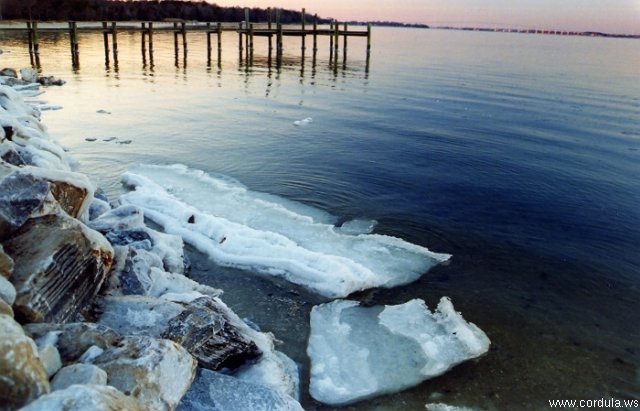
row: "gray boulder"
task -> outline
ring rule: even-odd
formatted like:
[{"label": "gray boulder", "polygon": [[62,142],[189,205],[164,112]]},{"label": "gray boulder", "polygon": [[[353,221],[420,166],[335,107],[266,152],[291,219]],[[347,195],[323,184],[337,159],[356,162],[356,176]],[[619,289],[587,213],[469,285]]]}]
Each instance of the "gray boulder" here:
[{"label": "gray boulder", "polygon": [[107,383],[107,375],[105,371],[98,367],[92,364],[87,364],[77,363],[61,368],[55,375],[51,383],[51,390],[54,391],[65,389],[70,386],[77,384],[106,385]]}]

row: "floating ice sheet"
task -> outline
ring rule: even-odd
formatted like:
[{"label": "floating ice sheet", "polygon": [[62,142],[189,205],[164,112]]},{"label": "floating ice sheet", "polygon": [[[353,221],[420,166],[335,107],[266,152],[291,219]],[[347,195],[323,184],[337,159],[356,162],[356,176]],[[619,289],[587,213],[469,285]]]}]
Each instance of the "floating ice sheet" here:
[{"label": "floating ice sheet", "polygon": [[491,341],[476,325],[467,322],[454,309],[450,300],[446,297],[441,299],[436,311],[432,314],[422,300],[414,299],[404,304],[392,306],[360,307],[357,301],[339,300],[314,307],[311,313],[311,332],[307,351],[311,359],[310,395],[317,400],[332,405],[347,404],[386,393],[396,392],[416,385],[425,380],[442,374],[457,364],[487,352]]},{"label": "floating ice sheet", "polygon": [[122,196],[121,201],[125,204],[133,204],[144,209],[145,216],[162,226],[166,232],[178,235],[220,264],[253,270],[269,275],[279,276],[328,297],[344,297],[356,291],[374,287],[391,287],[414,281],[434,265],[449,259],[450,255],[437,253],[395,237],[375,234],[352,234],[335,226],[335,218],[319,210],[274,196],[251,191],[237,182],[225,177],[215,177],[182,165],[163,166],[141,165],[122,175],[123,182],[136,189]]}]

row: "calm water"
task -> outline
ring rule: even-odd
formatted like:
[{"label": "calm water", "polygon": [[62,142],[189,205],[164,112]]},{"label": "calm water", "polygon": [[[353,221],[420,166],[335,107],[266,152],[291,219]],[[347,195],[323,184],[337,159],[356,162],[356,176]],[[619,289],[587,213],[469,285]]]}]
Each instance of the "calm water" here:
[{"label": "calm water", "polygon": [[[101,36],[80,36],[80,69],[72,70],[66,37],[43,36],[41,63],[43,73],[64,78],[68,83],[37,98],[65,108],[42,116],[51,133],[73,152],[81,166],[115,198],[122,192],[118,176],[132,163],[175,163],[232,176],[251,188],[317,206],[345,220],[360,217],[378,220],[377,232],[399,236],[434,250],[455,255],[449,265],[438,267],[413,284],[390,290],[375,290],[354,296],[368,303],[400,303],[419,296],[432,306],[446,294],[467,319],[482,327],[492,340],[492,350],[479,361],[460,365],[447,374],[409,390],[347,407],[351,409],[422,409],[428,401],[502,410],[546,410],[548,399],[640,398],[640,76],[640,41],[513,34],[375,28],[370,66],[366,65],[364,39],[349,39],[349,59],[335,71],[328,68],[328,40],[322,39],[315,67],[309,49],[303,64],[298,41],[286,39],[284,65],[268,67],[266,42],[257,40],[254,67],[239,65],[236,35],[224,35],[222,65],[207,67],[204,35],[190,35],[188,59],[175,58],[170,35],[156,34],[154,67],[142,63],[139,35],[120,34],[119,67],[105,67]],[[259,279],[248,273],[219,268],[193,251],[195,279],[224,288],[226,303],[284,341],[280,348],[302,365],[303,381],[308,379],[308,360],[305,354],[310,306],[324,301],[288,284]],[[28,67],[30,59],[17,35],[2,34],[0,66]],[[327,409],[303,394],[306,409]],[[293,127],[292,121],[314,117],[308,127]],[[129,145],[101,141],[109,136],[132,141]]]}]

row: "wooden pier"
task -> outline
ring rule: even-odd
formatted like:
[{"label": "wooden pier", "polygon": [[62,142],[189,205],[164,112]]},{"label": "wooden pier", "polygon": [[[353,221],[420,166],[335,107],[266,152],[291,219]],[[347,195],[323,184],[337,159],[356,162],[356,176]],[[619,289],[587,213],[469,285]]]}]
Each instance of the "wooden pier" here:
[{"label": "wooden pier", "polygon": [[[70,46],[71,60],[74,67],[80,67],[80,46],[77,33],[92,32],[102,33],[104,41],[105,62],[108,67],[112,59],[116,67],[118,63],[118,31],[137,32],[141,33],[141,51],[144,64],[153,64],[154,46],[154,32],[172,32],[177,65],[180,48],[186,65],[188,45],[188,35],[206,35],[207,52],[206,54],[207,64],[211,65],[214,48],[213,35],[216,39],[215,46],[217,50],[217,64],[221,65],[222,43],[222,34],[229,32],[238,35],[239,62],[248,66],[253,65],[254,37],[268,37],[268,56],[271,61],[274,41],[276,61],[281,63],[284,50],[283,37],[297,37],[301,39],[301,55],[305,58],[307,37],[311,37],[313,41],[312,55],[315,62],[318,51],[318,37],[322,36],[329,37],[329,62],[332,67],[338,68],[340,39],[342,39],[342,63],[346,66],[348,37],[366,37],[366,60],[368,69],[371,51],[371,26],[351,28],[345,23],[331,22],[328,28],[318,28],[317,15],[310,26],[306,23],[304,8],[302,12],[302,20],[298,27],[289,25],[285,27],[280,21],[280,9],[275,9],[275,21],[272,21],[272,14],[270,9],[267,22],[250,22],[249,9],[245,9],[245,21],[238,23],[188,23],[184,21],[160,22],[121,23],[104,21],[95,25],[80,25],[76,22],[68,22],[68,29],[62,28],[40,27],[37,21],[26,22],[26,29],[28,34],[29,50],[32,66],[40,67],[40,34],[47,32],[61,32],[68,31]],[[6,30],[26,30],[18,28],[10,28]]]}]

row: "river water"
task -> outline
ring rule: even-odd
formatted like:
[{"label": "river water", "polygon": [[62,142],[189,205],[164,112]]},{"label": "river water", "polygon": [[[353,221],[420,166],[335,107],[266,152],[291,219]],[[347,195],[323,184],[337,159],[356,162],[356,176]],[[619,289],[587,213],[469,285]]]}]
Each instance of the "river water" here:
[{"label": "river water", "polygon": [[[272,194],[319,208],[343,221],[361,217],[378,221],[374,232],[391,235],[454,256],[449,264],[435,267],[414,283],[392,289],[372,290],[352,296],[368,304],[395,304],[422,297],[432,308],[446,294],[465,318],[483,328],[493,343],[487,355],[409,390],[348,406],[355,410],[422,410],[427,402],[441,402],[490,410],[542,410],[551,399],[640,398],[640,81],[640,42],[632,40],[539,35],[386,28],[374,28],[371,59],[367,64],[365,39],[350,38],[347,61],[330,67],[328,39],[321,37],[314,65],[309,39],[305,59],[301,58],[299,39],[286,39],[282,66],[268,60],[266,40],[256,39],[253,67],[239,61],[237,35],[224,33],[222,61],[207,63],[205,34],[190,34],[186,61],[182,49],[176,59],[171,34],[156,33],[153,65],[142,59],[139,34],[120,32],[118,65],[105,63],[101,34],[80,34],[80,67],[72,67],[67,36],[42,34],[41,72],[65,79],[68,83],[33,99],[65,108],[42,113],[51,134],[72,151],[81,171],[90,175],[115,200],[124,191],[119,177],[131,164],[179,164],[236,179],[251,190]],[[283,340],[279,348],[301,364],[305,409],[329,409],[308,396],[309,359],[305,355],[310,307],[327,300],[284,282],[258,277],[251,272],[219,267],[192,249],[193,279],[225,289],[224,299],[234,310]],[[19,68],[31,65],[23,35],[0,31],[0,65]],[[314,120],[301,128],[292,122],[310,117]]]}]

